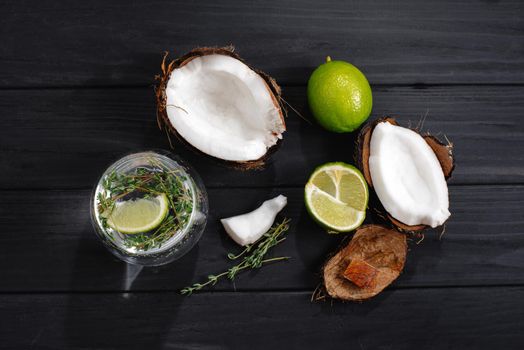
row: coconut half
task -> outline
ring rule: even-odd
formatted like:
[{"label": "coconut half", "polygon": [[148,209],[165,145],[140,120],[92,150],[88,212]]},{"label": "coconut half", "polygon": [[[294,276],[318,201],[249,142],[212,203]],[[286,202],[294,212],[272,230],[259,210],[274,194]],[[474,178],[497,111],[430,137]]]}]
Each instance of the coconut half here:
[{"label": "coconut half", "polygon": [[229,48],[199,48],[166,65],[165,58],[162,67],[162,76],[158,77],[160,83],[156,90],[158,110],[159,126],[165,125],[172,132],[195,149],[209,156],[225,161],[236,163],[245,167],[256,167],[262,165],[268,154],[277,144],[286,128],[280,103],[280,89],[273,79],[249,67]]},{"label": "coconut half", "polygon": [[418,231],[428,227],[436,227],[442,225],[450,216],[447,184],[446,179],[450,177],[454,167],[451,145],[445,145],[431,135],[421,136],[417,131],[401,127],[391,118],[382,118],[368,125],[362,130],[359,139],[359,157],[358,161],[368,185],[374,189],[391,222],[400,229],[406,231]]}]

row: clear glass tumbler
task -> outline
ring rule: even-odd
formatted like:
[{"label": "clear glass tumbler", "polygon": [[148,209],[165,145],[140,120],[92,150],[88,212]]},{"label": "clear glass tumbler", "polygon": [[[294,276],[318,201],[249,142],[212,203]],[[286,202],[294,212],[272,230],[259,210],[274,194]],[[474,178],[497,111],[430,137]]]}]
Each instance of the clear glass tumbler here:
[{"label": "clear glass tumbler", "polygon": [[[206,190],[198,174],[186,163],[178,157],[166,151],[148,151],[126,155],[114,163],[104,172],[94,189],[91,199],[91,218],[97,236],[110,252],[122,260],[132,264],[147,266],[156,266],[169,263],[185,255],[198,241],[201,237],[206,224],[208,212],[208,200]],[[177,221],[178,213],[171,206],[166,216],[166,220],[172,214],[172,221],[180,224],[172,226],[166,225],[138,235],[121,233],[108,224],[107,214],[101,212],[103,207],[101,202],[110,198],[114,206],[119,205],[118,201],[135,200],[143,196],[139,190],[134,193],[119,193],[119,179],[134,179],[142,177],[148,178],[155,174],[161,174],[165,176],[174,176],[171,180],[178,185],[184,196],[186,203],[183,221]]]}]

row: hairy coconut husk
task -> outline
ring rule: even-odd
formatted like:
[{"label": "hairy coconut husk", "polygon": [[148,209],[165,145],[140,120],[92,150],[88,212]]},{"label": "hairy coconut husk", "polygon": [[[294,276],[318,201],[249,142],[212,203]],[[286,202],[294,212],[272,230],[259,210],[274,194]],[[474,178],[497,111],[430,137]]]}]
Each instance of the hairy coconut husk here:
[{"label": "hairy coconut husk", "polygon": [[[167,62],[168,52],[165,52],[161,65],[161,74],[154,77],[157,82],[155,87],[155,91],[157,106],[157,122],[160,129],[165,130],[169,139],[169,133],[175,135],[179,141],[195,152],[220,162],[236,169],[243,170],[262,169],[271,154],[272,154],[280,147],[282,140],[280,140],[268,150],[264,156],[256,160],[241,162],[229,161],[213,157],[202,152],[194,147],[182,137],[171,124],[168,117],[166,107],[166,102],[167,98],[166,93],[167,84],[172,71],[185,65],[197,57],[215,54],[230,56],[242,62],[255,72],[261,76],[266,83],[268,90],[275,105],[278,109],[284,128],[286,127],[284,116],[285,111],[281,94],[281,89],[274,79],[265,73],[250,66],[234,52],[234,46],[228,46],[226,47],[199,47],[174,60]],[[172,149],[173,147],[170,139],[169,140]]]},{"label": "hairy coconut husk", "polygon": [[453,151],[453,146],[451,143],[445,144],[434,136],[426,133],[423,137],[430,147],[431,147],[438,159],[444,174],[446,180],[448,180],[451,176],[455,167],[455,163],[452,151]]},{"label": "hairy coconut husk", "polygon": [[[368,123],[360,131],[357,141],[356,154],[355,153],[356,162],[370,188],[374,187],[373,186],[369,168],[370,144],[371,136],[374,129],[377,124],[383,122],[387,122],[394,125],[399,125],[395,119],[390,117],[384,117]],[[450,178],[455,167],[455,163],[453,155],[453,146],[451,143],[445,144],[429,133],[422,136],[426,142],[434,152],[441,166],[446,181]],[[382,207],[378,210],[378,212],[400,230],[406,232],[417,232],[430,227],[426,225],[407,225],[394,218]],[[417,129],[410,129],[412,130],[420,134]]]},{"label": "hairy coconut husk", "polygon": [[[324,287],[326,293],[332,298],[356,301],[368,299],[376,295],[393,282],[400,274],[404,267],[407,253],[407,244],[406,235],[394,230],[378,225],[364,225],[357,229],[351,241],[327,261],[322,270]],[[365,262],[374,268],[372,281],[361,288],[346,278],[344,273],[353,260]]]}]

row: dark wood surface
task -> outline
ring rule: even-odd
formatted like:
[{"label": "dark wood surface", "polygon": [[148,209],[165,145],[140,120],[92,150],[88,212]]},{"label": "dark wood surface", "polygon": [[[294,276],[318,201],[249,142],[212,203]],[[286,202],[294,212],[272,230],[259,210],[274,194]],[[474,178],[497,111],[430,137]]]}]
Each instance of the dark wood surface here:
[{"label": "dark wood surface", "polygon": [[0,296],[0,310],[5,324],[0,331],[1,340],[10,339],[10,345],[26,349],[45,343],[45,348],[117,348],[152,349],[156,348],[181,349],[339,349],[341,345],[350,349],[384,348],[407,349],[447,349],[514,348],[522,342],[522,328],[518,321],[524,318],[523,287],[464,288],[387,290],[376,298],[363,304],[309,303],[310,292],[265,292],[249,293],[239,292],[207,293],[188,299],[173,293],[131,293],[65,294],[61,293]]},{"label": "dark wood surface", "polygon": [[[0,220],[0,348],[13,349],[145,349],[310,349],[466,349],[524,349],[524,167],[524,4],[520,1],[243,1],[222,1],[121,1],[65,2],[3,1],[0,5]],[[120,155],[137,150],[169,148],[168,141],[156,126],[152,85],[164,50],[176,56],[195,46],[233,44],[248,62],[274,76],[282,86],[285,100],[310,119],[304,87],[311,72],[327,55],[359,65],[372,84],[374,100],[372,118],[390,114],[406,125],[423,125],[422,130],[448,137],[455,145],[457,168],[450,183],[451,219],[441,240],[437,231],[427,231],[422,243],[410,242],[405,272],[383,294],[365,303],[309,302],[325,258],[347,237],[328,235],[310,219],[303,205],[302,188],[311,170],[328,160],[352,162],[355,135],[334,135],[289,114],[284,142],[264,171],[244,173],[228,169],[175,144],[175,152],[190,162],[204,179],[210,198],[210,221],[199,244],[181,260],[163,267],[138,269],[118,261],[95,240],[88,209],[91,189],[101,172]],[[291,260],[242,275],[233,284],[224,281],[211,290],[188,297],[179,296],[178,289],[228,267],[226,252],[238,249],[225,234],[217,219],[249,210],[279,192],[288,196],[290,202],[282,214],[293,219],[288,239],[274,253],[292,256]],[[367,222],[380,222],[379,218],[369,215]]]},{"label": "dark wood surface", "polygon": [[[281,193],[288,196],[289,203],[282,214],[292,219],[292,229],[286,242],[275,248],[275,254],[285,254],[293,257],[292,261],[265,267],[256,272],[242,275],[236,280],[235,287],[239,290],[313,290],[319,281],[317,273],[326,256],[340,245],[342,236],[329,236],[319,227],[313,224],[303,205],[303,188],[275,188],[209,189],[209,196],[211,211],[209,225],[198,246],[178,262],[162,267],[144,269],[136,280],[131,283],[133,271],[102,249],[93,232],[89,218],[90,190],[28,191],[2,191],[0,209],[2,213],[12,213],[4,221],[5,234],[0,236],[0,255],[11,268],[0,270],[0,280],[9,281],[0,285],[0,292],[51,292],[82,291],[105,292],[129,290],[134,291],[168,290],[176,291],[197,279],[203,279],[210,273],[224,271],[230,264],[225,256],[227,251],[235,251],[239,249],[228,237],[217,220],[255,207],[264,199]],[[428,231],[424,241],[418,245],[411,243],[406,268],[395,284],[395,288],[415,287],[492,286],[524,284],[524,196],[524,186],[450,186],[451,209],[453,216],[443,237],[439,240],[439,232]],[[234,287],[227,282],[216,285],[215,290],[230,290]],[[40,262],[30,268],[28,264],[36,261]]]},{"label": "dark wood surface", "polygon": [[160,52],[168,50],[181,54],[195,46],[235,44],[240,54],[257,67],[270,73],[282,84],[304,84],[312,70],[328,54],[340,59],[347,59],[364,69],[371,82],[380,84],[449,83],[524,83],[524,48],[522,44],[522,18],[524,11],[521,1],[429,1],[407,0],[402,2],[382,0],[374,1],[303,0],[210,1],[166,1],[140,2],[96,0],[88,3],[63,1],[41,2],[15,0],[3,2],[0,11],[3,15],[1,30],[2,34],[0,86],[67,86],[148,85],[157,71]]}]

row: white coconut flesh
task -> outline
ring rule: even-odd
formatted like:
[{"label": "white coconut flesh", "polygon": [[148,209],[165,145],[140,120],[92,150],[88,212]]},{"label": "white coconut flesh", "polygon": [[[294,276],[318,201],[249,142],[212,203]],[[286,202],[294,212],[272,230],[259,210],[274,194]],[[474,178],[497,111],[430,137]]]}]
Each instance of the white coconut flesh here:
[{"label": "white coconut flesh", "polygon": [[253,211],[245,214],[223,219],[220,220],[226,231],[235,242],[243,246],[254,243],[259,239],[270,229],[274,222],[276,215],[287,205],[287,197],[280,195],[272,199],[266,201],[259,207]]},{"label": "white coconut flesh", "polygon": [[195,57],[190,62],[172,71],[166,87],[166,107],[169,121],[183,139],[202,152],[217,158],[230,161],[250,161],[257,160],[264,156],[269,148],[277,143],[285,129],[280,109],[268,86],[262,77],[242,62],[232,57],[218,54]]},{"label": "white coconut flesh", "polygon": [[387,212],[394,218],[407,225],[425,225],[436,227],[444,223],[450,215],[447,184],[440,164],[434,152],[419,134],[409,129],[393,125],[387,122],[383,122],[376,125],[371,136],[370,147],[369,168],[373,186],[378,197]]}]

